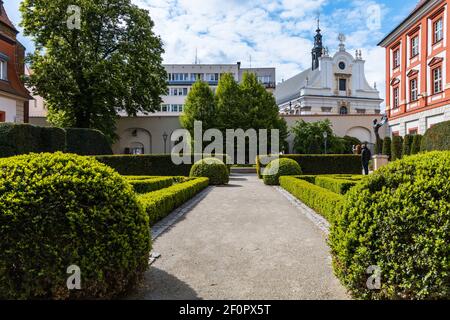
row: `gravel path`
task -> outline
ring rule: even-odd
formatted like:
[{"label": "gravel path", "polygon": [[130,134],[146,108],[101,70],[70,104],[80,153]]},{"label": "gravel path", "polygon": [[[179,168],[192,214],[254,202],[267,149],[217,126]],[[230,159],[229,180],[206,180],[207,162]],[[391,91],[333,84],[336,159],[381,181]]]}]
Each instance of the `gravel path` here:
[{"label": "gravel path", "polygon": [[265,186],[253,175],[234,175],[229,186],[212,188],[208,194],[171,228],[157,238],[154,244],[154,250],[162,255],[154,262],[146,274],[145,283],[132,298],[137,299],[310,299],[347,299],[348,297],[337,279],[333,276],[329,251],[324,233],[296,207],[272,187]]}]

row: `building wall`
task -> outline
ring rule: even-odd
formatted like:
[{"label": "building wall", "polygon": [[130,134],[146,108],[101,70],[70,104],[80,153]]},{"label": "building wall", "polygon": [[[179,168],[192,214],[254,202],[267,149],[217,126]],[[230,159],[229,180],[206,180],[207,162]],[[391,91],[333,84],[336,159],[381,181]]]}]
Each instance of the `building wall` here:
[{"label": "building wall", "polygon": [[[443,1],[431,0],[416,8],[409,18],[400,25],[397,30],[390,34],[381,44],[386,50],[386,112],[389,118],[391,134],[405,135],[411,132],[422,134],[434,123],[449,120],[450,106],[450,69],[449,64],[450,52],[447,48],[450,34],[450,27],[448,23],[448,10],[450,0]],[[433,85],[433,71],[438,67],[442,72],[442,90],[435,92]],[[438,21],[442,21],[443,29],[443,37],[441,41],[435,42],[434,31],[435,25]],[[413,39],[419,39],[419,50],[417,55],[413,55]],[[417,98],[413,93],[411,83],[415,78],[417,82]],[[398,53],[400,57],[400,62],[397,66],[394,58]],[[395,94],[398,89],[398,100]]]},{"label": "building wall", "polygon": [[[170,139],[170,135],[176,130],[181,128],[178,116],[174,115],[154,116],[132,118],[128,117],[121,118],[118,122],[118,128],[117,133],[121,138],[113,147],[114,153],[121,154],[125,152],[125,149],[130,149],[134,147],[143,146],[145,154],[157,154],[170,152],[174,144]],[[335,115],[328,116],[324,115],[312,115],[310,116],[283,116],[287,122],[289,127],[294,126],[296,122],[302,119],[308,122],[312,122],[321,121],[327,119],[331,121],[335,134],[342,137],[346,135],[352,136],[369,143],[375,143],[376,139],[373,130],[373,120],[382,118],[378,115],[349,115],[345,116]],[[290,136],[288,141],[292,149],[294,136]],[[166,133],[169,137],[164,145],[164,136]],[[381,130],[381,137],[385,136],[384,130]]]},{"label": "building wall", "polygon": [[0,94],[0,111],[3,111],[5,114],[5,122],[16,122],[17,113],[17,109],[16,100],[1,95],[1,91]]}]

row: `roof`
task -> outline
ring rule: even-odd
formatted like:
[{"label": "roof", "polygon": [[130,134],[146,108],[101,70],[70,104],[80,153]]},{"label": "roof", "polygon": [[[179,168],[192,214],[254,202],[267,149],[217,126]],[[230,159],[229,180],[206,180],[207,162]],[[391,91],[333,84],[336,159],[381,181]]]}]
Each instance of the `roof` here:
[{"label": "roof", "polygon": [[17,33],[19,33],[18,32],[14,25],[9,18],[3,5],[3,0],[0,0],[0,23],[1,23],[7,26]]},{"label": "roof", "polygon": [[278,84],[275,93],[276,100],[279,105],[296,98],[300,97],[300,93],[301,89],[306,85],[306,79],[312,74],[312,69],[310,68],[283,82]]},{"label": "roof", "polygon": [[385,41],[393,34],[405,24],[417,11],[430,1],[431,0],[420,0],[410,14],[399,24],[388,34],[378,43],[378,46],[382,46]]}]

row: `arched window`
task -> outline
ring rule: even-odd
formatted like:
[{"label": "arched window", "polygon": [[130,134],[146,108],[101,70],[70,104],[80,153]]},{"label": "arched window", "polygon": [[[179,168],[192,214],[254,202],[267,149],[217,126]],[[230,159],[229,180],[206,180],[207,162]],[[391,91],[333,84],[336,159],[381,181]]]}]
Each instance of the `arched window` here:
[{"label": "arched window", "polygon": [[5,122],[6,120],[6,115],[4,111],[0,111],[0,122]]},{"label": "arched window", "polygon": [[348,108],[346,106],[342,106],[340,109],[340,115],[347,115],[348,113]]}]

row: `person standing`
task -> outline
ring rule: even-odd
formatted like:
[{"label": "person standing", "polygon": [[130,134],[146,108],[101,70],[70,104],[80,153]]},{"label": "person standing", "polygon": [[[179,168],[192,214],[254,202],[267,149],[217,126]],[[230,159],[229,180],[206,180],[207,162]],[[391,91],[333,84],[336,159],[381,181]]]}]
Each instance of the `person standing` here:
[{"label": "person standing", "polygon": [[367,144],[364,144],[362,148],[361,154],[362,164],[364,172],[365,175],[369,175],[369,163],[372,157],[371,151],[368,149]]}]

